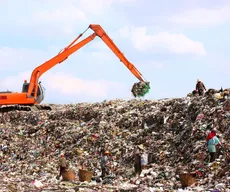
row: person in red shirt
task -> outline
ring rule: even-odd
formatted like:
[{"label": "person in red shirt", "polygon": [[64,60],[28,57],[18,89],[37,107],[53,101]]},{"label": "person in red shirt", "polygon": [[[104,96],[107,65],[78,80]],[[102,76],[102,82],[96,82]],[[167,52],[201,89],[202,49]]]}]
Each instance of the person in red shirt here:
[{"label": "person in red shirt", "polygon": [[215,136],[216,136],[216,131],[214,130],[212,130],[208,135],[206,138],[206,140],[207,142]]}]

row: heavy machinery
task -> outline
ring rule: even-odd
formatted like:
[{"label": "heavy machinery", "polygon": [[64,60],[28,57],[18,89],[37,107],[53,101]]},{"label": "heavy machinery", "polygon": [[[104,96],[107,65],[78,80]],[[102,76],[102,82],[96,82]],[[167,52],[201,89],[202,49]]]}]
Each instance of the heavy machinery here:
[{"label": "heavy machinery", "polygon": [[[7,91],[8,92],[0,92],[0,107],[1,105],[0,111],[8,111],[17,109],[18,110],[31,110],[31,106],[35,106],[40,109],[50,109],[37,104],[39,104],[43,101],[44,97],[44,90],[39,79],[44,73],[56,65],[64,61],[72,54],[93,40],[97,36],[101,38],[104,42],[132,73],[142,84],[146,85],[144,92],[148,92],[149,88],[149,82],[146,82],[142,75],[136,68],[133,64],[129,62],[123,54],[110,38],[100,25],[94,24],[90,24],[88,28],[75,39],[66,47],[62,50],[54,57],[37,67],[33,70],[29,83],[25,80],[20,93]],[[76,42],[90,27],[94,32],[86,38],[77,43]]]}]

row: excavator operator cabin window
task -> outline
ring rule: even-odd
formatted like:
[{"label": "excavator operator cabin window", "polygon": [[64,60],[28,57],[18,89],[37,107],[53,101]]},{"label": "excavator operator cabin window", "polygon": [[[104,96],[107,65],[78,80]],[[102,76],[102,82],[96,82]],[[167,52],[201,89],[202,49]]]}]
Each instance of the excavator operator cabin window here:
[{"label": "excavator operator cabin window", "polygon": [[22,88],[22,92],[28,92],[29,84],[30,83],[24,83]]}]

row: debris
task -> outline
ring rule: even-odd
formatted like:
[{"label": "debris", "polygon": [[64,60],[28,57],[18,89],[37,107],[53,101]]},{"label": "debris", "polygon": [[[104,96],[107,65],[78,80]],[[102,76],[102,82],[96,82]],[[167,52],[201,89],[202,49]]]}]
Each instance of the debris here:
[{"label": "debris", "polygon": [[223,110],[228,111],[230,111],[230,100],[226,100],[224,104],[223,105]]},{"label": "debris", "polygon": [[[84,103],[65,105],[52,105],[52,111],[12,111],[1,115],[0,122],[0,140],[1,148],[0,161],[0,188],[6,191],[15,188],[15,182],[17,191],[33,191],[32,181],[41,181],[42,189],[57,190],[68,190],[81,189],[87,191],[98,191],[103,189],[116,190],[163,191],[182,191],[179,174],[184,172],[191,173],[196,173],[196,184],[187,187],[187,191],[211,191],[215,189],[229,191],[230,171],[226,160],[228,145],[230,141],[230,118],[229,111],[224,110],[223,106],[226,101],[223,97],[219,100],[209,96],[190,97],[160,100],[156,101],[146,100],[115,100],[92,104]],[[214,124],[222,145],[226,149],[217,151],[218,155],[215,162],[208,162],[208,154],[206,140],[207,132],[211,130],[212,124]],[[115,178],[102,181],[100,179],[92,180],[101,176],[100,159],[100,152],[103,149],[110,151],[113,158],[111,168]],[[65,153],[66,158],[70,163],[70,167],[76,174],[76,178],[70,183],[55,179],[59,172],[58,166],[59,154]],[[142,159],[145,165],[139,174],[135,174],[134,163],[134,151],[136,147],[145,151],[146,156]],[[80,182],[78,176],[83,164],[93,174],[91,182]],[[108,184],[102,186],[103,182]]]},{"label": "debris", "polygon": [[43,186],[42,182],[37,180],[33,181],[32,180],[32,184],[37,188],[42,188]]}]

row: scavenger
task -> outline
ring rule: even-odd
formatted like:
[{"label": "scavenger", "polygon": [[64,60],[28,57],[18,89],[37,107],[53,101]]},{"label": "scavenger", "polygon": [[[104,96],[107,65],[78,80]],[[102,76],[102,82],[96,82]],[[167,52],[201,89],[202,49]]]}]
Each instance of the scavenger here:
[{"label": "scavenger", "polygon": [[201,79],[197,79],[196,90],[200,96],[203,96],[206,90],[206,88],[204,84],[202,84],[204,83],[199,80]]},{"label": "scavenger", "polygon": [[208,149],[210,157],[210,162],[211,162],[215,161],[216,157],[216,145],[220,145],[220,142],[217,136],[216,135],[216,131],[214,130],[212,130],[208,135],[206,139],[208,147]]}]

